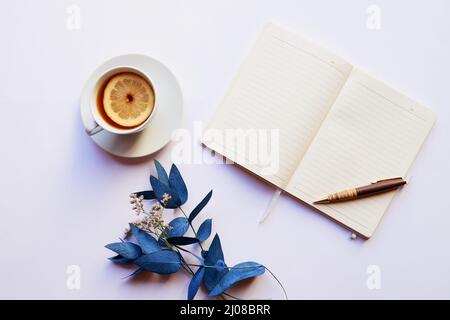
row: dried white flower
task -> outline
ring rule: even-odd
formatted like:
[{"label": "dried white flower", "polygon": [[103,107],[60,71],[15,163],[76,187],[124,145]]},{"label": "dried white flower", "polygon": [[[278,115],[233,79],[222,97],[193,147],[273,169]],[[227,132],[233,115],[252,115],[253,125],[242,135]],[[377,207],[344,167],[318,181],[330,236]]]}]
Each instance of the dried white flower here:
[{"label": "dried white flower", "polygon": [[143,212],[145,212],[143,202],[144,198],[142,195],[138,197],[137,194],[133,193],[134,194],[130,194],[130,202],[132,210],[138,215]]},{"label": "dried white flower", "polygon": [[156,202],[153,206],[150,212],[151,215],[152,213],[152,215],[157,213],[161,211],[162,209],[162,205],[161,207],[160,203]]},{"label": "dried white flower", "polygon": [[169,194],[165,193],[164,193],[162,198],[162,202],[164,206],[167,206],[168,202],[170,201],[171,197]]},{"label": "dried white flower", "polygon": [[[165,193],[162,197],[161,202],[155,201],[150,210],[146,211],[144,208],[144,195],[138,196],[134,193],[130,195],[130,201],[131,207],[137,216],[143,214],[142,218],[138,219],[132,223],[138,228],[152,234],[156,235],[160,235],[164,232],[170,231],[172,228],[168,225],[165,224],[162,214],[165,206],[167,205],[171,198],[170,194]],[[129,235],[130,231],[129,229],[125,230],[125,235]]]}]

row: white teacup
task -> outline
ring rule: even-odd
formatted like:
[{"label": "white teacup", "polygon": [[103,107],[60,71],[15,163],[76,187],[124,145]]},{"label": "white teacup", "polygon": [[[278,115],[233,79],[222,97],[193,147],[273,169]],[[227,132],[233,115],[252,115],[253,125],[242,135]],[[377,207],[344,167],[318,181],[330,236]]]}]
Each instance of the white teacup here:
[{"label": "white teacup", "polygon": [[[89,136],[93,135],[105,130],[115,134],[123,135],[136,133],[144,129],[149,124],[157,109],[158,97],[154,83],[146,73],[134,67],[126,66],[122,66],[118,67],[115,67],[105,72],[97,79],[90,95],[90,109],[93,120],[89,126],[86,126],[86,131]],[[147,81],[152,88],[155,96],[154,105],[151,113],[145,121],[138,126],[130,128],[124,128],[119,126],[115,126],[112,124],[107,122],[100,113],[98,102],[99,91],[104,87],[106,81],[116,75],[125,72],[130,72],[139,75]]]}]

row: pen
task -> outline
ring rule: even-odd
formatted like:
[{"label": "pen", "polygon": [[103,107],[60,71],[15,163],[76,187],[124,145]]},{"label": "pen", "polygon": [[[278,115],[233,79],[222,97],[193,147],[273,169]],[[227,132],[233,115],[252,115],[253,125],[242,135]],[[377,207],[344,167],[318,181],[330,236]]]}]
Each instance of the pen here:
[{"label": "pen", "polygon": [[381,180],[378,181],[365,186],[356,187],[356,188],[349,189],[328,195],[323,199],[313,202],[313,204],[323,204],[341,201],[344,201],[356,199],[381,193],[396,189],[407,183],[402,177],[396,177],[398,178],[393,178]]}]

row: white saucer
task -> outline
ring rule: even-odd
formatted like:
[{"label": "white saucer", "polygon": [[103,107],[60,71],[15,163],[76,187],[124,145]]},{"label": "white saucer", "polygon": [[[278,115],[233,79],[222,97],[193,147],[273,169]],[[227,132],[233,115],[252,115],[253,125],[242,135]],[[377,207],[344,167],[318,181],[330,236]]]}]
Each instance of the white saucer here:
[{"label": "white saucer", "polygon": [[179,128],[182,118],[183,101],[181,89],[175,77],[169,69],[160,62],[147,56],[136,54],[129,54],[116,57],[107,61],[97,68],[89,78],[84,87],[82,92],[80,105],[82,121],[85,127],[93,122],[89,102],[92,89],[97,79],[105,72],[113,67],[127,65],[141,70],[150,75],[158,90],[158,108],[153,118],[148,126],[140,132],[129,135],[117,135],[104,130],[92,136],[93,141],[100,147],[111,154],[122,157],[131,158],[141,157],[149,155],[158,151],[162,148],[170,141],[173,130]]}]

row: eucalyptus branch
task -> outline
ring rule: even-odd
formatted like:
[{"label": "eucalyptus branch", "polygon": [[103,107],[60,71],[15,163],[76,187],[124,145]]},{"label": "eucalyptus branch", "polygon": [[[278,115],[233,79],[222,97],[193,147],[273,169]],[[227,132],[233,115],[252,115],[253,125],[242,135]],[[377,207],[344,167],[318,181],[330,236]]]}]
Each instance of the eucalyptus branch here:
[{"label": "eucalyptus branch", "polygon": [[[133,276],[144,270],[161,274],[169,274],[177,272],[182,269],[193,276],[188,288],[188,298],[192,300],[203,283],[214,295],[225,301],[227,297],[238,300],[242,300],[226,292],[234,284],[242,280],[259,276],[267,270],[282,288],[287,300],[287,293],[279,279],[266,267],[256,262],[250,261],[243,262],[231,267],[226,266],[219,235],[216,233],[207,250],[203,246],[202,242],[206,240],[211,236],[212,226],[212,219],[205,219],[197,230],[193,227],[193,222],[209,202],[212,196],[212,190],[197,204],[188,216],[181,206],[188,200],[187,188],[177,167],[172,165],[169,176],[159,162],[155,160],[155,164],[158,177],[150,176],[150,183],[153,190],[137,192],[130,195],[130,201],[133,210],[139,218],[130,224],[130,229],[126,231],[126,239],[131,233],[138,243],[122,240],[105,246],[109,249],[114,251],[117,255],[109,259],[115,263],[134,264],[139,267],[129,276]],[[177,217],[168,223],[164,222],[163,213],[167,209],[179,209],[184,217]],[[201,250],[201,256],[183,246],[198,243]],[[151,209],[146,210],[144,206],[144,200],[154,200]],[[190,263],[185,258],[191,258],[187,254],[196,258],[200,263]],[[190,227],[195,237],[184,235]]]}]

